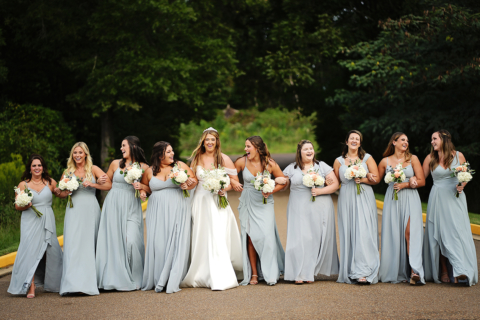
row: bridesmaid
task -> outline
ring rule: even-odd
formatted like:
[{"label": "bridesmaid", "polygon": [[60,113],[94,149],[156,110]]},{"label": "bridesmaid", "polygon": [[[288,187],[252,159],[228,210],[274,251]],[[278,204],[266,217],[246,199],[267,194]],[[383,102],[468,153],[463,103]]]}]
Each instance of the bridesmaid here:
[{"label": "bridesmaid", "polygon": [[[335,160],[334,167],[335,174],[342,184],[338,200],[338,220],[341,258],[339,276],[337,282],[343,283],[374,284],[378,282],[378,272],[380,264],[378,242],[378,221],[375,197],[371,185],[377,184],[378,168],[373,158],[362,149],[363,136],[358,130],[350,130],[347,135],[342,155]],[[367,177],[349,180],[345,178],[344,174],[349,165],[354,164],[359,158],[367,173]],[[356,184],[361,183],[364,190],[358,196]]]},{"label": "bridesmaid", "polygon": [[[284,270],[285,254],[279,237],[275,219],[273,194],[283,189],[286,185],[276,184],[272,193],[264,194],[255,189],[251,182],[258,172],[266,170],[275,177],[285,177],[279,166],[271,157],[266,145],[260,136],[248,137],[245,143],[246,154],[234,163],[238,173],[243,172],[244,188],[240,184],[233,186],[236,191],[242,191],[238,208],[241,225],[241,233],[243,253],[243,269],[244,279],[240,285],[256,284],[263,279],[270,285],[275,285]],[[267,204],[263,204],[263,198],[267,198]]]},{"label": "bridesmaid", "polygon": [[[189,176],[194,177],[192,170],[183,162],[174,160],[174,153],[170,143],[161,141],[154,145],[151,158],[151,166],[142,177],[142,184],[146,185],[151,191],[146,213],[147,239],[147,245],[145,267],[143,275],[142,290],[152,290],[154,287],[156,292],[160,292],[165,289],[167,294],[180,291],[180,284],[187,272],[190,247],[191,217],[191,203],[190,198],[184,198],[181,190],[192,190],[196,185],[196,178],[190,187],[185,182],[179,186],[173,183],[169,176],[172,169],[176,163],[181,170],[187,170]],[[146,190],[141,190],[142,198],[146,197]]]},{"label": "bridesmaid", "polygon": [[[95,262],[95,251],[101,211],[95,195],[96,189],[103,190],[111,190],[111,183],[104,172],[98,167],[93,165],[91,156],[87,145],[83,142],[76,142],[72,148],[67,164],[67,172],[78,177],[81,182],[79,188],[71,196],[74,207],[67,205],[64,224],[64,244],[63,251],[64,255],[62,279],[60,289],[60,294],[65,295],[69,293],[82,293],[90,295],[98,295]],[[65,198],[70,192],[66,190],[61,192],[57,187],[56,191],[60,197]]]},{"label": "bridesmaid", "polygon": [[[456,151],[449,132],[442,129],[432,134],[432,146],[431,153],[424,159],[423,168],[426,178],[431,172],[433,180],[433,186],[430,192],[428,203],[424,245],[423,249],[424,257],[425,277],[427,281],[444,282],[466,282],[470,287],[478,282],[478,272],[476,251],[472,236],[467,206],[466,197],[463,190],[467,182],[458,187],[458,179],[451,176],[452,170],[467,161],[461,152]],[[457,190],[460,194],[458,199],[455,195]]]},{"label": "bridesmaid", "polygon": [[[293,281],[297,284],[312,283],[315,275],[322,274],[329,276],[333,274],[338,274],[339,266],[336,241],[335,212],[334,205],[330,194],[338,190],[339,183],[332,168],[325,163],[316,160],[313,145],[309,140],[302,140],[297,146],[296,161],[285,168],[284,173],[290,180],[291,190],[287,210],[288,227],[287,232],[287,240],[285,262],[285,271],[284,280]],[[307,187],[303,185],[303,177],[312,166],[325,180],[332,180],[328,185],[312,188]],[[315,202],[311,201],[311,196],[315,197]]]},{"label": "bridesmaid", "polygon": [[[379,280],[383,282],[399,283],[409,280],[412,285],[419,283],[425,284],[422,255],[423,241],[423,219],[421,201],[416,187],[424,187],[425,181],[422,166],[418,158],[410,153],[408,137],[402,131],[393,134],[383,155],[384,157],[379,165],[379,177],[382,178],[386,172],[390,173],[398,164],[402,164],[406,179],[403,183],[390,183],[385,195],[382,219],[381,246],[381,255],[379,275]],[[415,176],[416,185],[410,186],[409,179]],[[398,200],[393,200],[394,190],[398,191]]]},{"label": "bridesmaid", "polygon": [[121,148],[123,158],[112,162],[107,173],[108,178],[112,181],[112,188],[105,199],[102,210],[97,242],[96,259],[97,284],[99,289],[126,291],[141,289],[145,255],[143,217],[140,199],[135,197],[135,189],[149,191],[148,187],[136,181],[133,185],[128,184],[120,172],[129,168],[133,163],[138,162],[144,170],[149,169],[138,138],[134,136],[128,136],[122,141]]},{"label": "bridesmaid", "polygon": [[[22,191],[27,187],[33,194],[32,203],[24,207],[15,206],[16,210],[22,211],[21,222],[21,232],[20,243],[13,268],[11,280],[8,290],[11,294],[20,295],[27,294],[27,298],[35,298],[35,286],[43,286],[46,291],[59,292],[62,273],[62,252],[57,239],[54,213],[52,209],[52,194],[57,183],[49,176],[46,164],[42,156],[33,153],[27,164],[18,187]],[[43,214],[40,218],[31,208],[32,205]]]}]

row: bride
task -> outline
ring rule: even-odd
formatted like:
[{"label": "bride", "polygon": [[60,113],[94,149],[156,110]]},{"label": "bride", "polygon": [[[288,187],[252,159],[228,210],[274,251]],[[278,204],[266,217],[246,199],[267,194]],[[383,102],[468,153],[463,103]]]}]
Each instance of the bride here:
[{"label": "bride", "polygon": [[[192,200],[192,231],[191,254],[191,264],[187,274],[180,286],[185,287],[206,287],[215,290],[224,290],[239,286],[236,278],[243,279],[243,273],[241,240],[234,214],[229,204],[224,210],[217,206],[217,196],[202,188],[204,180],[200,177],[204,169],[218,168],[220,164],[229,175],[232,184],[239,184],[236,170],[230,158],[221,152],[221,146],[218,131],[210,127],[204,131],[197,147],[192,154],[191,168],[199,181]],[[218,195],[226,195],[226,191],[231,190],[231,185],[227,189],[220,191]]]}]

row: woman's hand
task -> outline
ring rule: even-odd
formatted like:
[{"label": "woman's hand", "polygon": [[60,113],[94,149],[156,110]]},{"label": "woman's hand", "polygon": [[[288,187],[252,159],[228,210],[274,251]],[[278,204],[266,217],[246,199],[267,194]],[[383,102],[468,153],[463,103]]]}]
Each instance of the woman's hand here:
[{"label": "woman's hand", "polygon": [[268,198],[269,196],[273,194],[273,192],[267,193],[263,193],[262,191],[262,196],[263,194],[264,198]]},{"label": "woman's hand", "polygon": [[360,184],[361,182],[361,178],[355,178],[354,180],[356,184]]},{"label": "woman's hand", "polygon": [[140,193],[140,199],[143,201],[145,201],[147,197],[147,195],[145,191],[143,190],[141,190]]},{"label": "woman's hand", "polygon": [[136,190],[142,190],[142,184],[139,182],[134,182],[133,185]]},{"label": "woman's hand", "polygon": [[288,179],[284,177],[276,177],[275,179],[275,183],[281,185],[285,185],[287,183]]},{"label": "woman's hand", "polygon": [[54,189],[53,193],[58,197],[61,193],[62,192],[58,187]]},{"label": "woman's hand", "polygon": [[313,197],[318,196],[322,194],[322,188],[312,188],[311,191]]},{"label": "woman's hand", "polygon": [[183,190],[187,190],[189,187],[188,182],[187,184],[188,179],[185,183],[180,184],[180,188]]},{"label": "woman's hand", "polygon": [[462,193],[466,184],[467,183],[461,183],[461,185],[457,185],[456,188],[458,193]]},{"label": "woman's hand", "polygon": [[332,177],[327,176],[325,180],[327,186],[332,185],[334,183],[334,179],[330,178]]},{"label": "woman's hand", "polygon": [[189,177],[185,183],[187,184],[188,188],[189,187],[195,184],[196,181],[194,180],[196,179],[190,178]]},{"label": "woman's hand", "polygon": [[393,188],[396,190],[397,190],[397,192],[403,189],[404,188],[405,188],[409,185],[408,181],[406,186],[405,183],[394,183],[394,184]]},{"label": "woman's hand", "polygon": [[376,178],[378,177],[372,173],[367,173],[366,177],[368,180],[369,181],[373,182],[377,182]]},{"label": "woman's hand", "polygon": [[107,181],[107,175],[105,174],[99,177],[98,176],[97,183],[97,184],[102,185]]},{"label": "woman's hand", "polygon": [[232,188],[236,191],[240,192],[243,191],[243,185],[239,182],[235,180],[231,179],[230,182],[232,186]]},{"label": "woman's hand", "polygon": [[410,178],[408,183],[409,183],[410,188],[412,188],[413,189],[418,187],[418,184],[416,176],[414,176]]},{"label": "woman's hand", "polygon": [[82,183],[85,188],[92,186],[94,184],[90,181],[86,180]]},{"label": "woman's hand", "polygon": [[218,191],[218,195],[221,196],[225,196],[225,191],[226,190],[222,189]]}]

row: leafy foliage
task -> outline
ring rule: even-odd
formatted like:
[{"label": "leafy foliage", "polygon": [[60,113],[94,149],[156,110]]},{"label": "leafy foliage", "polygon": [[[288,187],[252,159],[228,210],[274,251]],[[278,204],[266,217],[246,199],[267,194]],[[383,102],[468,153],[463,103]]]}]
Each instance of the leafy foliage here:
[{"label": "leafy foliage", "polygon": [[314,127],[312,123],[315,121],[315,113],[308,117],[303,116],[297,111],[293,111],[274,109],[268,109],[264,112],[260,112],[255,109],[241,110],[228,119],[226,119],[222,111],[217,112],[215,119],[211,121],[201,120],[199,124],[192,122],[182,125],[180,130],[181,136],[180,140],[182,153],[183,157],[187,158],[196,147],[203,130],[211,126],[218,130],[221,140],[222,152],[231,155],[244,154],[245,142],[246,138],[255,135],[260,135],[267,145],[271,153],[292,153],[296,152],[296,147],[299,141],[303,139],[310,139],[314,144],[315,149],[318,149],[314,138]]}]

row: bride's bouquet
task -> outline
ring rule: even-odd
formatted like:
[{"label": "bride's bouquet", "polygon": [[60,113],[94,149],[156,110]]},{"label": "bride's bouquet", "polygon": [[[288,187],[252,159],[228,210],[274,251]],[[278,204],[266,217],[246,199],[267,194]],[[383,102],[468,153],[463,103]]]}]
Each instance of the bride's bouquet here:
[{"label": "bride's bouquet", "polygon": [[[169,175],[169,177],[175,185],[180,185],[184,183],[188,180],[189,176],[187,170],[181,170],[181,169],[176,162]],[[187,190],[183,190],[183,194],[184,198],[190,197],[189,191]]]},{"label": "bride's bouquet", "polygon": [[[319,174],[319,170],[318,169],[314,169],[313,164],[304,176],[303,174],[303,185],[306,185],[305,186],[313,189],[316,186],[323,186],[325,182],[325,179]],[[312,196],[310,200],[315,203],[316,197]]]},{"label": "bride's bouquet", "polygon": [[[22,192],[18,187],[14,187],[14,190],[17,196],[14,203],[15,204],[19,207],[24,207],[31,203],[33,199],[33,195],[31,191],[25,186],[25,188]],[[31,208],[36,214],[40,218],[43,214],[40,212],[32,205]]]},{"label": "bride's bouquet", "polygon": [[66,190],[70,191],[69,195],[67,197],[67,205],[71,208],[73,208],[73,203],[71,199],[71,196],[72,192],[78,189],[80,185],[76,176],[72,174],[68,174],[65,172],[63,177],[60,181],[58,187],[62,191]]},{"label": "bride's bouquet", "polygon": [[[251,182],[254,186],[255,189],[264,193],[268,193],[273,192],[273,191],[275,187],[275,181],[270,178],[270,173],[266,170],[262,173],[259,172]],[[265,204],[267,203],[267,199],[263,196],[263,203]]]},{"label": "bride's bouquet", "polygon": [[[353,164],[350,164],[345,172],[344,177],[349,180],[358,178],[362,178],[366,177],[367,172],[366,171],[361,164],[361,160],[357,159]],[[364,190],[361,184],[357,184],[357,195],[361,194],[361,190]]]},{"label": "bride's bouquet", "polygon": [[[128,184],[132,184],[140,181],[144,171],[141,167],[141,166],[138,162],[134,162],[131,167],[122,171],[119,173],[124,175],[124,179]],[[140,191],[136,189],[135,190],[135,196],[136,198],[140,198]]]},{"label": "bride's bouquet", "polygon": [[206,181],[202,186],[205,190],[209,191],[213,194],[217,194],[218,196],[218,206],[221,208],[226,208],[229,204],[229,203],[226,197],[218,195],[219,191],[227,188],[230,184],[230,179],[226,171],[223,167],[219,165],[216,169],[213,165],[211,170],[207,170],[205,169],[201,175],[201,178]]},{"label": "bride's bouquet", "polygon": [[[464,162],[464,163],[454,169],[454,172],[451,174],[452,178],[456,176],[459,182],[458,185],[459,186],[464,182],[468,182],[472,180],[472,176],[475,172],[475,170],[472,170],[469,163],[468,162]],[[455,194],[457,198],[459,197],[459,193],[457,190],[456,194]]]},{"label": "bride's bouquet", "polygon": [[[384,179],[385,183],[390,184],[391,182],[398,183],[404,182],[406,180],[406,176],[403,170],[403,164],[399,163],[395,168],[388,170],[386,174]],[[394,200],[398,200],[398,190],[395,189],[393,194]]]}]

